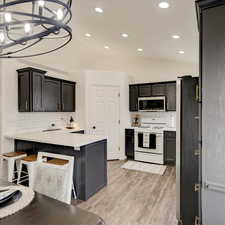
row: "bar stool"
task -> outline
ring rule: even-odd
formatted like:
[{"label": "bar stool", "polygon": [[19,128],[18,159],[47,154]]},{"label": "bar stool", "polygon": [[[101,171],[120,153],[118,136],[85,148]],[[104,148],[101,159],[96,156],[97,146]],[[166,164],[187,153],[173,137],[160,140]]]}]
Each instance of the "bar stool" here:
[{"label": "bar stool", "polygon": [[[43,152],[38,152],[38,159],[35,168],[35,175],[34,190],[39,193],[43,194],[68,204],[71,204],[71,193],[73,193],[76,199],[76,195],[73,183],[74,157],[58,154],[49,153]],[[44,162],[43,157],[50,159]]]},{"label": "bar stool", "polygon": [[[28,155],[24,152],[9,152],[11,153],[6,153],[2,155],[2,158],[6,160],[8,163],[7,168],[8,166],[8,181],[12,183],[12,182],[17,181],[18,181],[19,172],[18,169],[18,162],[23,158],[27,156]],[[15,174],[17,173],[17,178],[15,178]],[[15,168],[15,163],[16,165],[16,171]]]},{"label": "bar stool", "polygon": [[[19,168],[18,171],[18,175],[17,184],[19,184],[28,180],[29,182],[29,187],[33,189],[34,181],[34,173],[35,165],[37,161],[37,155],[31,155],[26,157],[25,157],[20,160]],[[28,173],[27,173],[23,171],[22,170],[23,165],[26,165]],[[26,174],[25,176],[21,176],[22,173]]]},{"label": "bar stool", "polygon": [[[46,163],[58,166],[64,166],[68,164],[69,162],[68,160],[60,159],[52,159],[47,161],[46,162]],[[72,181],[72,190],[74,198],[75,199],[77,199],[77,196],[74,184]]]}]

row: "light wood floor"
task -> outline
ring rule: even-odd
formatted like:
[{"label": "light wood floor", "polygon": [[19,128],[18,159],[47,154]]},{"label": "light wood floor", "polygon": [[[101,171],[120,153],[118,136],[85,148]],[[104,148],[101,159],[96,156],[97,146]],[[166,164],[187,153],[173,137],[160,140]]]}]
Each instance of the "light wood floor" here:
[{"label": "light wood floor", "polygon": [[[73,202],[79,207],[95,213],[103,218],[107,225],[177,225],[175,214],[176,214],[175,209],[176,202],[175,197],[175,168],[169,166],[163,176],[146,173],[127,170],[120,168],[124,161],[114,161],[108,163],[108,186],[99,192],[87,201],[79,203]],[[0,162],[0,178],[6,179],[7,175],[6,164]]]},{"label": "light wood floor", "polygon": [[171,167],[168,167],[164,176],[157,175],[146,173],[126,170],[119,167],[125,162],[121,161],[108,162],[108,186],[99,192],[87,201],[78,204],[77,206],[81,208],[97,214],[103,218],[107,225],[177,225],[176,216],[175,183],[175,168]]}]

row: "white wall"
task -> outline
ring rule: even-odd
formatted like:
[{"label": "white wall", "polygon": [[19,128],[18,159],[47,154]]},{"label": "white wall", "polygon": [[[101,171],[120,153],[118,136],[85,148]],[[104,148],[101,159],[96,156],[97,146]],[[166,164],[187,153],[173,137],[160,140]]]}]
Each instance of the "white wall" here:
[{"label": "white wall", "polygon": [[120,154],[119,158],[124,160],[125,156],[125,134],[124,129],[130,125],[130,115],[128,111],[129,105],[129,96],[128,81],[128,77],[126,73],[120,72],[116,72],[94,71],[85,71],[81,72],[74,72],[73,75],[74,79],[78,82],[77,89],[77,103],[79,106],[77,110],[77,117],[80,124],[88,131],[90,127],[88,123],[89,114],[87,113],[91,111],[88,107],[89,106],[88,102],[90,101],[89,96],[91,95],[90,90],[92,85],[108,85],[119,86],[120,90],[120,118],[121,122],[120,127]]},{"label": "white wall", "polygon": [[[1,69],[0,85],[1,97],[1,119],[0,123],[2,132],[1,135],[1,152],[8,152],[13,151],[14,148],[13,141],[8,139],[4,138],[5,135],[16,132],[25,132],[31,130],[40,130],[45,129],[49,127],[51,123],[55,123],[57,127],[58,126],[65,126],[66,123],[71,115],[76,116],[74,113],[22,113],[18,112],[18,76],[16,70],[22,68],[33,65],[22,63],[21,61],[10,59],[11,60],[2,60]],[[50,71],[47,75],[65,79],[70,79],[70,77],[67,73],[52,71],[49,70],[50,68],[47,70]],[[35,68],[46,69],[36,64]]]},{"label": "white wall", "polygon": [[189,75],[198,76],[198,64],[182,62],[172,61],[160,59],[156,59],[144,58],[141,55],[140,57],[130,58],[123,58],[107,57],[87,58],[81,62],[80,67],[81,69],[86,70],[108,71],[119,72],[125,72],[129,75],[130,79],[130,83],[141,83],[150,82],[167,81],[176,80],[180,76]]}]

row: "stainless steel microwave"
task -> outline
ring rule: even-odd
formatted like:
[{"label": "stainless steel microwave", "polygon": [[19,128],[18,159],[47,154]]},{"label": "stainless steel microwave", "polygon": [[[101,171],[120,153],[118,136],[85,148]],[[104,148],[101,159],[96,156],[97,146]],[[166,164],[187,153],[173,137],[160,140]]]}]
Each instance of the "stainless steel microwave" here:
[{"label": "stainless steel microwave", "polygon": [[162,111],[160,112],[166,111],[166,97],[164,96],[160,96],[156,97],[148,97],[138,98],[138,110],[141,111],[145,112],[149,112]]}]

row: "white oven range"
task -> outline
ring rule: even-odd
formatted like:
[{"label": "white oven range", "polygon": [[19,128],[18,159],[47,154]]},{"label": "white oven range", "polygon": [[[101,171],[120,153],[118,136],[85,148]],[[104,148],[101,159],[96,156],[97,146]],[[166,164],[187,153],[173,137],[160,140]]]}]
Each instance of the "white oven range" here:
[{"label": "white oven range", "polygon": [[163,143],[164,139],[163,136],[163,132],[166,126],[166,123],[162,123],[150,121],[151,122],[146,122],[141,124],[141,127],[139,127],[135,128],[135,159],[136,161],[140,161],[158,164],[164,164],[164,158]]}]

